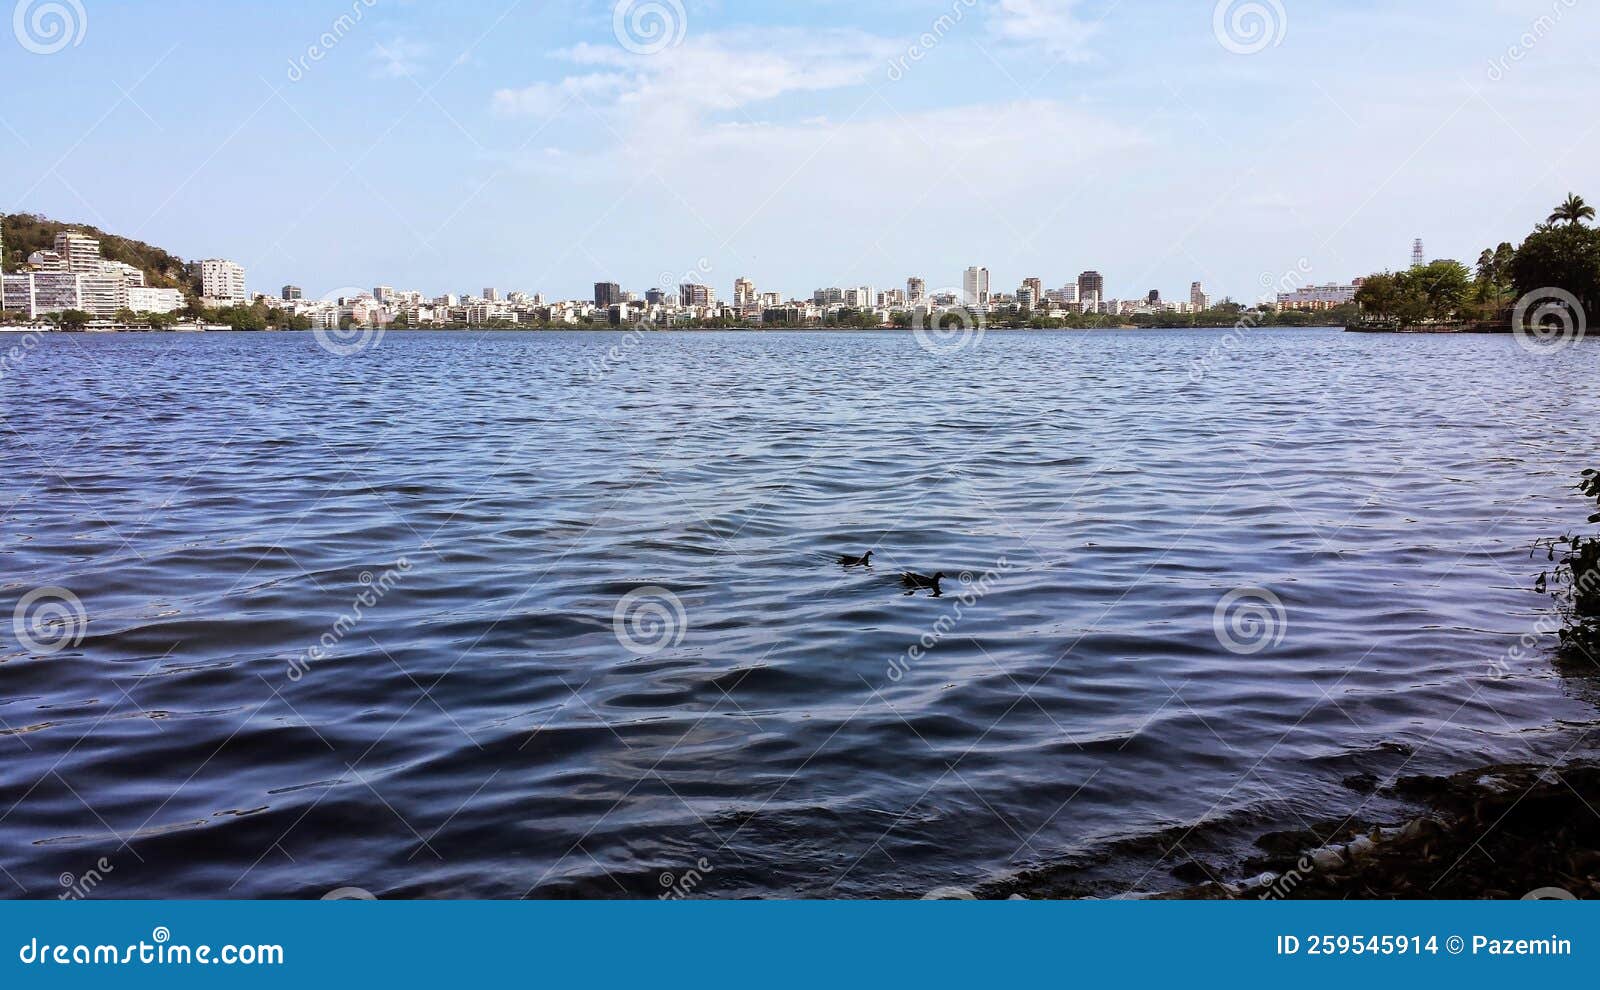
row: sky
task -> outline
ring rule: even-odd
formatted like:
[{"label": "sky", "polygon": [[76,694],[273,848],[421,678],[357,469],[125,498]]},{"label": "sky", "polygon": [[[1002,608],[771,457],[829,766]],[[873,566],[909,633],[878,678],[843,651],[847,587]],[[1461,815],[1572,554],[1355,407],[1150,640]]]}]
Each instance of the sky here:
[{"label": "sky", "polygon": [[1413,237],[1424,237],[1429,256],[1473,261],[1486,245],[1519,240],[1570,190],[1600,202],[1600,5],[1580,0],[1343,0],[903,0],[734,3],[729,0],[280,0],[276,2],[4,0],[13,5],[11,37],[0,32],[1,211],[38,213],[146,240],[189,258],[226,257],[245,265],[253,292],[296,283],[311,297],[382,284],[434,294],[524,290],[556,298],[588,297],[596,280],[633,290],[705,280],[727,299],[738,276],[790,298],[826,286],[895,287],[918,275],[933,289],[958,288],[967,265],[988,266],[996,292],[1034,276],[1057,288],[1089,268],[1105,274],[1108,296],[1186,298],[1194,280],[1213,294],[1252,302],[1286,281],[1333,282],[1408,264]]}]

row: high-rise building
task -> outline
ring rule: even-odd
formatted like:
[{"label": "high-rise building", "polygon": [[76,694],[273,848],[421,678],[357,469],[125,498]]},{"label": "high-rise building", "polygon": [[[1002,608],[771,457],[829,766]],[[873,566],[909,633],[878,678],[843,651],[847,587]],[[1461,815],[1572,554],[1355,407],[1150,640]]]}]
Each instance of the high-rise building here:
[{"label": "high-rise building", "polygon": [[647,305],[656,306],[665,304],[667,297],[666,291],[656,287],[646,291],[645,297]]},{"label": "high-rise building", "polygon": [[285,301],[297,301],[303,299],[303,291],[301,287],[290,285],[284,285],[281,290],[281,298]]},{"label": "high-rise building", "polygon": [[1146,303],[1150,305],[1158,305],[1161,301],[1159,289],[1150,289],[1146,298]]},{"label": "high-rise building", "polygon": [[754,282],[747,278],[742,277],[735,280],[733,291],[734,306],[742,308],[756,305],[757,291]]},{"label": "high-rise building", "polygon": [[1190,299],[1191,305],[1196,311],[1204,311],[1208,309],[1210,302],[1209,297],[1203,290],[1201,281],[1192,282]]},{"label": "high-rise building", "polygon": [[709,307],[711,303],[711,291],[709,286],[696,283],[682,283],[680,287],[680,304],[687,307]]},{"label": "high-rise building", "polygon": [[813,294],[813,301],[818,305],[836,305],[843,304],[845,300],[844,290],[835,287],[816,289]]},{"label": "high-rise building", "polygon": [[78,273],[96,272],[102,260],[100,242],[74,230],[64,230],[57,233],[54,240],[55,251],[61,258],[66,271]]},{"label": "high-rise building", "polygon": [[908,303],[914,305],[923,301],[926,296],[926,283],[924,279],[919,277],[910,277],[907,281],[906,295]]},{"label": "high-rise building", "polygon": [[482,298],[487,302],[498,302],[500,299],[499,289],[492,287],[484,287],[482,294]]},{"label": "high-rise building", "polygon": [[963,302],[965,306],[981,310],[988,308],[990,297],[990,274],[987,268],[974,266],[967,269],[964,274],[963,285]]},{"label": "high-rise building", "polygon": [[1097,300],[1103,300],[1105,283],[1104,277],[1099,272],[1091,270],[1080,274],[1077,284],[1080,300],[1086,300],[1087,295],[1094,295]]},{"label": "high-rise building", "polygon": [[1044,299],[1045,295],[1042,279],[1038,277],[1030,277],[1023,280],[1022,287],[1031,290],[1033,299],[1035,304]]},{"label": "high-rise building", "polygon": [[1414,240],[1412,255],[1412,263],[1413,267],[1420,266],[1426,264],[1426,258],[1423,240],[1420,238]]},{"label": "high-rise building", "polygon": [[200,276],[202,295],[206,298],[223,302],[244,302],[247,298],[244,269],[236,263],[221,259],[207,259],[196,263]]},{"label": "high-rise building", "polygon": [[594,286],[594,302],[597,308],[608,308],[619,304],[623,301],[620,284],[612,282],[596,282]]}]

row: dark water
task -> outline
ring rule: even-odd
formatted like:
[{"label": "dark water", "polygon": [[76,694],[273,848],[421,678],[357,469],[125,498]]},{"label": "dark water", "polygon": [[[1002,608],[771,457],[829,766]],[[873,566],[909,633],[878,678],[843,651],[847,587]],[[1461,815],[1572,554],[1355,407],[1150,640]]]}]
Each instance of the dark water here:
[{"label": "dark water", "polygon": [[[377,350],[339,359],[306,335],[54,336],[7,365],[0,387],[0,892],[50,898],[94,871],[100,896],[314,896],[353,886],[384,896],[916,896],[1064,861],[1100,863],[1123,889],[1166,887],[1191,850],[1163,839],[1146,859],[1104,860],[1115,842],[1199,823],[1198,842],[1378,807],[1340,782],[1352,775],[1434,772],[1569,751],[1595,708],[1535,650],[1507,654],[1540,620],[1529,543],[1583,520],[1573,480],[1592,458],[1600,345],[1532,356],[1505,338],[1380,337],[1262,330],[1229,347],[1220,333],[991,334],[975,349],[933,356],[903,334],[389,335]],[[72,592],[87,626],[36,625],[47,649],[19,646],[11,611],[39,587]],[[1237,588],[1270,591],[1283,610],[1238,606],[1229,651],[1214,628],[1219,602]],[[945,597],[903,595],[896,569],[946,572]],[[642,625],[615,627],[618,602],[643,587]],[[875,567],[845,571],[834,557],[872,547]],[[1214,369],[1192,381],[1193,360],[1211,352]]]}]

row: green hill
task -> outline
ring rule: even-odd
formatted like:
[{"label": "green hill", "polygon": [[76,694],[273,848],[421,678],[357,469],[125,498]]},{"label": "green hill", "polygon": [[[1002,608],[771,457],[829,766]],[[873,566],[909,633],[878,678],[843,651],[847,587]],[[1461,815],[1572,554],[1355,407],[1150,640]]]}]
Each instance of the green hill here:
[{"label": "green hill", "polygon": [[99,240],[103,257],[137,267],[144,272],[147,284],[153,287],[179,288],[192,298],[199,295],[199,286],[184,259],[153,245],[107,233],[89,225],[67,223],[32,214],[19,213],[0,216],[0,229],[3,233],[4,256],[0,259],[6,272],[16,271],[34,251],[53,249],[56,234],[63,230],[76,230]]}]

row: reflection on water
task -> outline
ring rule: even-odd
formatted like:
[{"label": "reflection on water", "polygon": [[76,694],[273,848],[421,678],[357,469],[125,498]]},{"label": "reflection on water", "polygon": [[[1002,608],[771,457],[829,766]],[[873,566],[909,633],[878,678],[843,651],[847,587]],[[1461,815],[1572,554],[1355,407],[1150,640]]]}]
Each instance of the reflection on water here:
[{"label": "reflection on water", "polygon": [[[352,886],[384,896],[680,896],[790,895],[914,895],[1103,852],[1199,822],[1241,834],[1359,808],[1369,795],[1347,781],[1563,753],[1592,711],[1534,653],[1509,655],[1544,603],[1530,589],[1529,544],[1581,517],[1571,482],[1593,451],[1595,346],[1530,356],[1506,338],[1374,338],[1324,331],[1258,331],[1194,382],[1191,362],[1214,351],[1217,333],[989,334],[976,349],[935,356],[896,334],[657,334],[603,362],[615,334],[390,334],[377,350],[341,360],[302,335],[51,337],[0,384],[0,555],[5,611],[42,587],[80,601],[86,627],[36,626],[61,642],[0,645],[0,890],[46,898],[105,860],[97,896],[313,896]],[[904,593],[902,571],[944,575],[941,597]],[[1165,866],[1128,863],[1126,884],[1172,885]],[[870,567],[839,563],[873,548]]]}]

